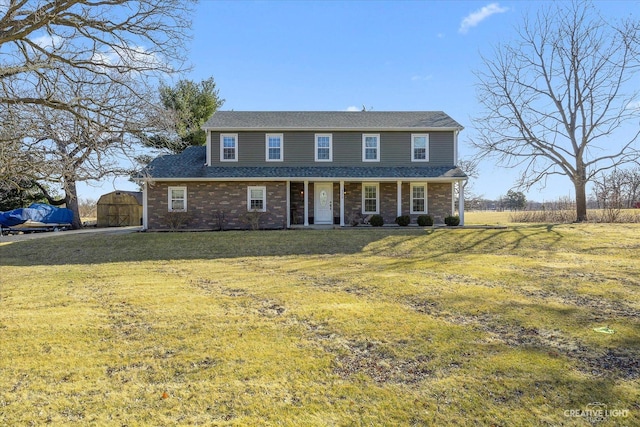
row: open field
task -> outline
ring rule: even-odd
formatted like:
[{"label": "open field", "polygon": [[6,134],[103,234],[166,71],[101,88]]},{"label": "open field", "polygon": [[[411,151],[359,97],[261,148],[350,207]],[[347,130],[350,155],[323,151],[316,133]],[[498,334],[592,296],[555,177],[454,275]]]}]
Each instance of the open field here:
[{"label": "open field", "polygon": [[[0,425],[260,425],[311,426],[428,425],[526,426],[530,425],[597,426],[640,426],[640,225],[526,225],[502,229],[429,229],[411,228],[201,233],[138,233],[123,235],[82,234],[0,244]],[[605,406],[601,421],[584,417]],[[593,331],[607,326],[614,334]]]},{"label": "open field", "polygon": [[[520,223],[517,218],[534,218],[544,216],[545,211],[474,211],[465,211],[465,225],[504,225],[509,224],[514,225]],[[593,222],[603,222],[640,223],[640,209],[602,210],[589,210],[588,213],[589,220]],[[546,212],[548,217],[553,218],[542,222],[547,223],[568,223],[575,222],[575,210],[566,211],[560,210],[551,210]],[[525,219],[526,223],[530,223],[534,221]],[[541,223],[538,219],[536,222]]]}]

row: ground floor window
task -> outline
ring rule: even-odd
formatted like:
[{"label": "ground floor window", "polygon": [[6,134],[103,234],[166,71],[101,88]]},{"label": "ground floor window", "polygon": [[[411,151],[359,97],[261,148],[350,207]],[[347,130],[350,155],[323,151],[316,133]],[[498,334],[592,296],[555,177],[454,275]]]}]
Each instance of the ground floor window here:
[{"label": "ground floor window", "polygon": [[249,186],[247,194],[247,205],[248,211],[266,212],[266,186]]},{"label": "ground floor window", "polygon": [[427,183],[411,183],[411,214],[420,214],[427,213]]},{"label": "ground floor window", "polygon": [[179,212],[183,212],[187,210],[187,187],[168,187],[168,211],[172,212],[176,211]]},{"label": "ground floor window", "polygon": [[379,183],[364,183],[362,187],[362,202],[363,214],[375,214],[379,213]]}]

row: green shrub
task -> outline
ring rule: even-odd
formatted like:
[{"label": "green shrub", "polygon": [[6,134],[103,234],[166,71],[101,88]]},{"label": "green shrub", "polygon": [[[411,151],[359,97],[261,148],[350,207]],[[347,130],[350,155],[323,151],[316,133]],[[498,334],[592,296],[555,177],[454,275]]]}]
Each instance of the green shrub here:
[{"label": "green shrub", "polygon": [[460,220],[459,216],[450,215],[444,218],[444,220],[445,224],[448,226],[458,226],[460,222]]},{"label": "green shrub", "polygon": [[410,216],[408,215],[401,215],[403,216],[398,216],[395,221],[396,223],[397,224],[401,226],[407,226],[410,224],[411,220]]},{"label": "green shrub", "polygon": [[417,217],[417,222],[419,226],[433,226],[434,222],[433,217],[430,215],[421,215]]},{"label": "green shrub", "polygon": [[375,214],[374,216],[373,214],[369,220],[370,225],[376,227],[380,227],[384,224],[384,220],[382,216],[378,214]]}]

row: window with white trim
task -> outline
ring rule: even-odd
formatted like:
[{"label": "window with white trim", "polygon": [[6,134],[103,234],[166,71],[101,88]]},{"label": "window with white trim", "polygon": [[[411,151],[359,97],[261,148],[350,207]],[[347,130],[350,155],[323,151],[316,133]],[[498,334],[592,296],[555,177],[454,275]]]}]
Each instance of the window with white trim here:
[{"label": "window with white trim", "polygon": [[429,134],[412,134],[411,139],[411,160],[414,162],[429,162]]},{"label": "window with white trim", "polygon": [[220,162],[238,161],[238,134],[220,134]]},{"label": "window with white trim", "polygon": [[265,140],[266,152],[266,161],[270,162],[273,161],[283,161],[283,134],[266,134]]},{"label": "window with white trim", "polygon": [[379,183],[362,183],[362,214],[375,214],[379,213]]},{"label": "window with white trim", "polygon": [[427,213],[427,183],[411,183],[410,187],[411,197],[411,205],[410,214],[423,214]]},{"label": "window with white trim", "polygon": [[363,134],[362,139],[362,162],[376,162],[380,161],[380,146],[379,148],[380,134]]},{"label": "window with white trim", "polygon": [[168,189],[168,212],[187,212],[187,187],[181,186],[183,187],[170,186]]},{"label": "window with white trim", "polygon": [[249,186],[247,190],[247,210],[254,212],[266,212],[266,186]]},{"label": "window with white trim", "polygon": [[320,162],[324,161],[331,162],[332,160],[332,134],[315,134],[315,161]]}]

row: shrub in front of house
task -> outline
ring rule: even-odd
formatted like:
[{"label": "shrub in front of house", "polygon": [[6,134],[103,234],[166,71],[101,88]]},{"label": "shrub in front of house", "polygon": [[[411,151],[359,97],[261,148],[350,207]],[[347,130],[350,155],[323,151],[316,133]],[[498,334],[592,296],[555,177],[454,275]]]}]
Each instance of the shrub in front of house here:
[{"label": "shrub in front of house", "polygon": [[408,215],[401,215],[403,216],[398,216],[395,221],[396,223],[397,224],[401,226],[407,226],[410,224],[411,220],[410,216]]},{"label": "shrub in front of house", "polygon": [[433,226],[434,222],[433,216],[429,215],[421,215],[417,217],[417,222],[419,226]]},{"label": "shrub in front of house", "polygon": [[460,220],[459,216],[450,215],[444,218],[444,220],[445,224],[448,226],[458,226],[460,222]]},{"label": "shrub in front of house", "polygon": [[369,220],[369,224],[374,227],[379,227],[383,226],[384,222],[384,220],[382,216],[378,214],[374,214],[376,215],[372,215]]},{"label": "shrub in front of house", "polygon": [[263,215],[263,211],[252,210],[248,211],[245,215],[245,219],[249,227],[249,229],[254,230],[259,230],[260,228],[260,223]]},{"label": "shrub in front of house", "polygon": [[191,219],[191,215],[189,213],[181,211],[170,211],[165,216],[166,223],[171,231],[175,231],[182,228],[186,228],[186,227]]}]

